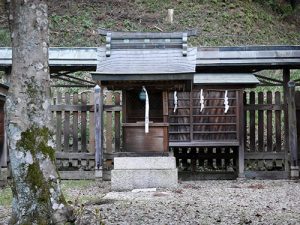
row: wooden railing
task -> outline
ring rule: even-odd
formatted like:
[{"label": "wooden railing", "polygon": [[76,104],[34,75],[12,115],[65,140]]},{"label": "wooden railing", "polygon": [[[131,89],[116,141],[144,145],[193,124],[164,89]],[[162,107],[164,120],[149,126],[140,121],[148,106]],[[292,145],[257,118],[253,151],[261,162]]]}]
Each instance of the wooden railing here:
[{"label": "wooden railing", "polygon": [[[59,170],[63,171],[62,178],[88,178],[94,176],[93,170],[95,166],[94,103],[93,97],[94,93],[90,92],[89,93],[73,94],[66,93],[63,95],[58,92],[51,108],[53,113],[53,122],[55,126],[55,135],[57,163]],[[280,172],[285,172],[289,158],[288,148],[286,146],[286,127],[284,126],[285,106],[283,103],[283,94],[279,92],[247,92],[244,94],[245,130],[245,159],[246,169],[250,171],[266,170]],[[120,92],[114,92],[108,91],[104,93],[103,135],[104,163],[104,170],[110,170],[113,166],[113,157],[118,152],[122,152],[117,155],[126,154],[122,151],[121,112],[121,100]],[[183,164],[194,169],[195,165],[221,169],[230,166],[235,166],[235,155],[234,147],[205,148],[197,148],[191,146],[184,148],[180,147],[174,151],[175,155],[182,160]],[[300,118],[300,91],[296,95],[297,118]],[[300,134],[300,120],[298,120],[298,131]],[[180,126],[186,126],[185,121],[180,121],[184,124]],[[172,104],[172,95],[169,100]],[[84,173],[88,171],[92,172],[90,174]],[[84,171],[78,174],[78,170]]]},{"label": "wooden railing", "polygon": [[252,91],[244,94],[245,124],[245,156],[247,169],[252,170],[284,170],[288,157],[286,146],[284,121],[285,109],[283,102],[283,95],[279,92],[259,92],[257,93]]},{"label": "wooden railing", "polygon": [[[94,92],[85,92],[80,94],[61,93],[57,93],[51,108],[53,115],[53,123],[55,127],[55,132],[54,137],[56,145],[56,160],[58,168],[61,172],[62,178],[87,178],[95,176],[93,172],[95,165],[95,141],[94,102]],[[103,130],[103,142],[104,153],[111,154],[111,153],[120,151],[121,141],[121,131],[120,120],[121,116],[120,93],[108,91],[104,93],[104,108],[103,121],[104,125]],[[108,161],[109,168],[112,164],[110,158]],[[84,172],[78,173],[78,170],[85,171],[90,171],[85,173]]]}]

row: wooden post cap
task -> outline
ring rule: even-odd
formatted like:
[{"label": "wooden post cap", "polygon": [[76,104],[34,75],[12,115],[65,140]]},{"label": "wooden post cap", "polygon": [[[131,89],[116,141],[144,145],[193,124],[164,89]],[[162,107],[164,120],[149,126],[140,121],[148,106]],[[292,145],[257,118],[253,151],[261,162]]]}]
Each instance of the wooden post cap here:
[{"label": "wooden post cap", "polygon": [[295,81],[292,80],[288,82],[288,87],[291,88],[295,87],[296,85]]}]

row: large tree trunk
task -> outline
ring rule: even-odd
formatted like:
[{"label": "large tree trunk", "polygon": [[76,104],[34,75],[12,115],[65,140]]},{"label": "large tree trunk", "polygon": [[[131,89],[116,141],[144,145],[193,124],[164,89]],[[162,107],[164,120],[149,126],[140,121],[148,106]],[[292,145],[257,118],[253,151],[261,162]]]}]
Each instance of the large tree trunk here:
[{"label": "large tree trunk", "polygon": [[6,104],[7,116],[7,125],[8,142],[13,183],[12,188],[13,193],[12,216],[11,224],[63,224],[72,218],[72,211],[66,202],[60,188],[60,180],[55,165],[55,152],[51,146],[50,111],[50,95],[48,57],[48,25],[47,4],[47,0],[11,0],[10,10],[11,33],[12,37],[13,57],[12,68],[9,93]]}]

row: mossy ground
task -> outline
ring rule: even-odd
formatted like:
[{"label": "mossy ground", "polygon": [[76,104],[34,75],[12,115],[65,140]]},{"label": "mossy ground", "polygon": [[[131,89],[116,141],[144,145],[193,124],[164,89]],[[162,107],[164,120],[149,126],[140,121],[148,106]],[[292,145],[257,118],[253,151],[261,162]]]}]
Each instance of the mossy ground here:
[{"label": "mossy ground", "polygon": [[[265,1],[259,0],[251,0],[247,1],[237,0],[168,0],[161,1],[157,0],[116,0],[98,1],[84,0],[64,1],[54,0],[48,2],[49,6],[50,32],[50,46],[69,47],[83,46],[90,47],[103,45],[104,38],[97,34],[97,29],[100,28],[119,31],[179,31],[189,29],[194,29],[198,30],[198,36],[191,39],[192,46],[227,46],[250,45],[299,45],[300,41],[300,13],[298,9],[293,11],[288,1],[272,0]],[[10,46],[10,40],[7,19],[2,9],[0,19],[0,46]],[[165,20],[168,8],[174,8],[174,24],[168,24]],[[86,79],[90,79],[90,75],[79,72],[77,75]],[[266,73],[272,77],[277,77],[282,75],[273,75],[273,72]],[[293,72],[294,76],[299,77],[300,71]],[[55,84],[64,84],[64,82],[60,82],[55,80]]]},{"label": "mossy ground", "polygon": [[[94,1],[88,0],[62,1],[55,0],[49,1],[50,35],[51,46],[96,46],[100,45],[104,42],[95,31],[99,28],[127,31],[174,31],[190,29],[197,29],[199,32],[197,37],[192,40],[193,45],[209,46],[224,45],[265,45],[286,44],[288,45],[299,44],[300,36],[300,21],[296,11],[292,11],[291,6],[287,3],[276,4],[270,1],[250,0],[252,1],[230,0],[166,0],[162,1],[156,0],[132,0],[128,1],[122,0]],[[10,43],[7,21],[3,13],[0,19],[0,46],[8,46]],[[165,20],[168,8],[174,8],[174,24],[168,24]]]},{"label": "mossy ground", "polygon": [[8,187],[4,187],[6,188],[0,188],[0,205],[3,206],[9,206],[11,204],[12,198],[12,193],[10,188]]},{"label": "mossy ground", "polygon": [[[96,182],[92,180],[81,180],[75,181],[77,180],[73,180],[71,181],[62,181],[61,187],[63,191],[66,201],[74,201],[74,198],[69,194],[68,193],[76,189],[83,190],[87,187],[93,186],[92,185]],[[2,188],[0,188],[0,205],[5,207],[10,206],[12,199],[12,194],[11,190],[9,186]],[[79,195],[77,201],[79,201],[81,203],[91,199],[85,197],[84,195]]]}]

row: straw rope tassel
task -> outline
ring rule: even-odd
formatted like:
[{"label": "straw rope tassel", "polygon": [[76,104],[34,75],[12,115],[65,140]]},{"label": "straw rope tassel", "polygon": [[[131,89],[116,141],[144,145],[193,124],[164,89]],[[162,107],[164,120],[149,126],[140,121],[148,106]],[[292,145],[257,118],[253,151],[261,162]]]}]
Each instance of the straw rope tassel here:
[{"label": "straw rope tassel", "polygon": [[203,89],[201,89],[200,94],[200,103],[201,105],[200,112],[202,112],[204,108],[204,100]]},{"label": "straw rope tassel", "polygon": [[226,89],[225,93],[224,102],[225,108],[224,113],[226,114],[228,112],[229,108],[228,99],[227,94],[228,96],[228,92]]},{"label": "straw rope tassel", "polygon": [[177,91],[174,91],[174,111],[173,112],[175,113],[177,109],[178,105],[178,102]]}]

